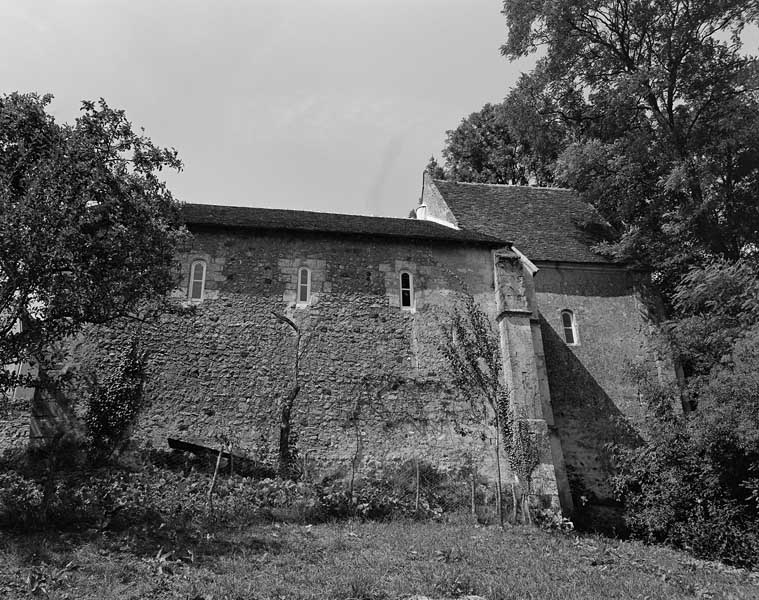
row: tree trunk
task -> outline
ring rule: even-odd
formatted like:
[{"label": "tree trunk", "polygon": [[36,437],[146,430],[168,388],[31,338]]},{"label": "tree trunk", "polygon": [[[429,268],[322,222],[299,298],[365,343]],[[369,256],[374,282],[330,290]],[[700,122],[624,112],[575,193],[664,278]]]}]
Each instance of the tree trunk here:
[{"label": "tree trunk", "polygon": [[496,432],[496,457],[497,479],[497,488],[496,492],[497,508],[497,513],[500,526],[503,528],[504,524],[503,516],[502,497],[502,479],[500,459],[500,421],[496,411],[496,420],[495,424]]},{"label": "tree trunk", "polygon": [[514,481],[511,482],[512,500],[512,521],[515,525],[517,521],[517,509],[518,499],[517,499],[515,483]]},{"label": "tree trunk", "polygon": [[292,473],[292,459],[290,445],[291,423],[291,416],[292,408],[299,392],[300,386],[296,383],[291,389],[283,403],[281,417],[279,445],[279,454],[278,475],[283,479],[291,478]]},{"label": "tree trunk", "polygon": [[525,524],[532,525],[531,510],[529,504],[529,492],[524,492],[522,501],[523,519]]}]

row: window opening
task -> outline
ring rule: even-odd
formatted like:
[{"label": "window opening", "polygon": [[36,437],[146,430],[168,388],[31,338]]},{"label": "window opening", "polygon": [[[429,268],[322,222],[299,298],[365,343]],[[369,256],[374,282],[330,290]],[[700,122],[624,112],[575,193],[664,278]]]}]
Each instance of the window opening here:
[{"label": "window opening", "polygon": [[301,268],[298,273],[298,304],[304,305],[309,303],[310,299],[311,274],[309,268]]},{"label": "window opening", "polygon": [[564,310],[561,314],[565,342],[569,345],[577,345],[577,335],[575,319],[572,311]]},{"label": "window opening", "polygon": [[199,301],[203,299],[206,273],[206,265],[205,261],[196,261],[192,263],[190,271],[189,300]]},{"label": "window opening", "polygon": [[409,272],[403,271],[400,275],[401,308],[409,309],[413,308],[413,283],[412,276]]}]

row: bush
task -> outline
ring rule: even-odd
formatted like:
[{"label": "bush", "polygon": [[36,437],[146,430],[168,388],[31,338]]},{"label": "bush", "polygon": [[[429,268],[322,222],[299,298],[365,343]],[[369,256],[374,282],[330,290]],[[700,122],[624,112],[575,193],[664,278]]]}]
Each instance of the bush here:
[{"label": "bush", "polygon": [[759,565],[759,430],[759,377],[756,372],[759,341],[746,341],[737,345],[732,360],[691,391],[699,397],[699,410],[688,415],[677,414],[671,407],[679,403],[679,399],[659,389],[652,389],[648,395],[651,401],[646,442],[636,448],[618,447],[614,448],[618,472],[613,482],[619,498],[624,502],[626,522],[632,534],[650,541],[665,542],[690,551],[701,557],[749,567]]},{"label": "bush", "polygon": [[167,535],[181,531],[192,533],[214,527],[234,527],[264,521],[320,522],[331,519],[358,518],[369,520],[382,520],[396,518],[439,518],[444,514],[441,499],[449,498],[451,482],[441,473],[426,472],[428,479],[437,481],[437,487],[422,489],[417,510],[415,488],[406,467],[385,476],[375,476],[358,481],[351,494],[345,481],[335,481],[318,484],[274,478],[256,479],[235,474],[219,476],[215,486],[212,505],[206,501],[213,473],[176,468],[181,465],[169,455],[153,452],[142,455],[147,459],[139,471],[122,470],[115,467],[49,471],[37,468],[36,462],[19,458],[0,462],[0,527],[24,530],[43,529],[53,524],[56,529],[83,529],[114,530],[140,528],[154,535]]},{"label": "bush", "polygon": [[44,493],[42,485],[15,472],[0,473],[0,524],[7,526],[12,524],[25,529],[33,526],[40,520],[41,508],[43,503]]},{"label": "bush", "polygon": [[[408,467],[402,467],[396,472],[383,476],[375,475],[358,481],[351,492],[345,482],[332,482],[317,486],[318,495],[325,516],[338,519],[354,516],[368,520],[382,520],[396,518],[439,518],[443,513],[439,497],[428,488],[420,491],[419,503],[417,508],[415,484],[407,476]],[[436,489],[442,492],[447,491],[439,485]]]}]

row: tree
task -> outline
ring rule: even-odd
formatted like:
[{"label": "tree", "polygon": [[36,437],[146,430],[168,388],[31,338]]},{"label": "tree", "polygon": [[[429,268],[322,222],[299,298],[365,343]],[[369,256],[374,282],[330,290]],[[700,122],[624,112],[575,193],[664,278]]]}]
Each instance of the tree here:
[{"label": "tree", "polygon": [[[632,533],[691,549],[701,555],[750,565],[756,562],[757,435],[756,372],[759,359],[756,348],[759,211],[759,87],[756,59],[742,52],[741,33],[746,24],[759,21],[759,3],[755,0],[676,0],[584,0],[504,1],[509,36],[501,52],[513,59],[542,47],[545,53],[532,76],[542,82],[542,91],[573,123],[574,137],[555,163],[556,180],[575,189],[592,202],[616,231],[616,240],[599,248],[608,254],[648,269],[664,302],[664,326],[683,372],[678,393],[654,385],[648,394],[653,411],[646,423],[650,429],[638,448],[617,448],[618,472],[616,483]],[[672,411],[676,395],[682,400],[685,414]],[[698,403],[698,413],[686,410]]]},{"label": "tree", "polygon": [[665,324],[670,344],[676,349],[686,373],[692,374],[693,402],[703,395],[697,388],[708,383],[713,371],[719,372],[733,361],[733,347],[744,338],[750,339],[759,326],[759,262],[755,259],[748,258],[736,261],[716,260],[691,269],[676,287],[673,296],[673,304],[678,318],[674,318]]},{"label": "tree", "polygon": [[[73,125],[56,123],[47,110],[53,96],[16,93],[0,96],[0,364],[19,363],[41,355],[48,345],[78,331],[86,323],[103,323],[132,314],[141,304],[164,297],[176,284],[176,247],[182,236],[177,203],[158,175],[163,168],[181,169],[181,163],[175,150],[157,147],[145,135],[135,133],[124,112],[110,108],[104,100],[82,103],[81,113]],[[9,374],[0,368],[0,387],[11,383]]]},{"label": "tree", "polygon": [[495,453],[497,476],[496,500],[499,522],[503,527],[502,496],[501,445],[503,439],[507,452],[512,446],[512,415],[509,399],[509,393],[504,383],[498,338],[493,331],[488,318],[469,293],[464,293],[464,305],[458,310],[452,312],[450,326],[442,328],[443,340],[441,344],[441,351],[447,362],[455,385],[462,393],[473,410],[474,416],[480,422],[491,421],[494,427],[496,440]]},{"label": "tree", "polygon": [[278,475],[283,479],[297,479],[297,455],[292,438],[292,412],[301,387],[300,364],[313,338],[309,336],[304,343],[302,327],[298,325],[291,319],[280,313],[272,311],[272,314],[279,323],[287,325],[292,331],[295,336],[293,354],[292,382],[281,404],[280,419],[280,429],[278,451]]},{"label": "tree", "polygon": [[454,130],[448,131],[443,155],[446,160],[446,174],[450,179],[471,182],[508,184],[527,184],[526,168],[520,163],[517,144],[510,134],[507,122],[501,105],[486,104],[480,111],[471,114]]},{"label": "tree", "polygon": [[531,77],[541,83],[541,93],[573,124],[574,138],[557,161],[556,176],[560,183],[574,187],[593,203],[616,230],[617,241],[603,248],[607,253],[652,270],[656,282],[668,303],[679,279],[693,266],[715,259],[740,260],[754,245],[759,233],[759,207],[754,200],[759,192],[759,105],[755,59],[742,53],[740,35],[744,26],[759,19],[759,1],[658,0],[546,1],[505,0],[504,7],[509,36],[501,51],[512,60],[542,47],[545,53]]},{"label": "tree", "polygon": [[562,107],[544,91],[544,83],[538,74],[523,74],[516,85],[509,93],[501,106],[510,134],[518,143],[517,147],[519,158],[531,183],[542,186],[554,185],[554,169],[555,161],[574,136],[577,126],[574,112],[565,114],[566,107]]},{"label": "tree", "polygon": [[759,378],[756,367],[759,362],[759,329],[755,326],[752,332],[733,346],[731,361],[713,369],[710,377],[699,385],[702,399],[699,410],[686,418],[671,409],[675,399],[671,391],[643,383],[641,397],[649,402],[649,412],[645,420],[646,436],[638,447],[616,446],[617,473],[613,480],[618,497],[625,502],[625,520],[632,533],[650,541],[665,542],[705,558],[719,560],[746,567],[756,566],[759,562],[759,409],[756,400],[759,396]]},{"label": "tree", "polygon": [[543,92],[539,79],[529,75],[523,75],[518,84],[501,104],[486,104],[483,108],[463,119],[456,129],[447,131],[446,144],[443,150],[445,169],[441,168],[433,156],[425,169],[436,178],[468,182],[522,185],[552,185],[554,179],[553,170],[556,159],[565,147],[572,132],[572,124],[550,97]]},{"label": "tree", "polygon": [[431,156],[426,167],[425,168],[425,172],[429,173],[434,179],[445,179],[446,176],[443,168],[439,164],[434,156]]}]

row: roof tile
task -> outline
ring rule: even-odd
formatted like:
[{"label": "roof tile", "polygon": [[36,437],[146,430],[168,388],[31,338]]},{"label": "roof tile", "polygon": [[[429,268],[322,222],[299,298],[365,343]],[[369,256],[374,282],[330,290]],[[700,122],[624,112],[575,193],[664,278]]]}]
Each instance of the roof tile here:
[{"label": "roof tile", "polygon": [[592,251],[591,246],[598,241],[578,226],[583,223],[603,224],[603,220],[591,205],[581,200],[572,190],[560,188],[461,183],[442,180],[433,180],[435,185],[455,217],[461,230],[474,231],[509,240],[531,260],[578,262],[609,263],[608,259]]},{"label": "roof tile", "polygon": [[234,228],[278,230],[366,235],[482,244],[494,247],[508,245],[505,241],[491,235],[475,231],[462,231],[431,222],[405,218],[393,218],[275,209],[198,204],[183,204],[182,213],[186,225],[225,227]]}]

